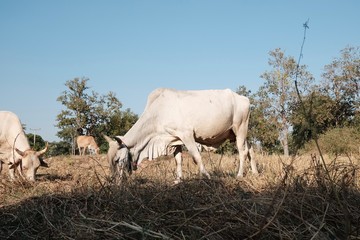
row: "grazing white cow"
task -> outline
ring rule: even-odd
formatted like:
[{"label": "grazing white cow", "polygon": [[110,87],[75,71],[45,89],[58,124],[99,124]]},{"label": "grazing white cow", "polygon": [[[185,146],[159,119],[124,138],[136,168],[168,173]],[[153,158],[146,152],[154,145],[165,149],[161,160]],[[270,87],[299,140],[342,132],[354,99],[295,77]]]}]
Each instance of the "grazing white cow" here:
[{"label": "grazing white cow", "polygon": [[[140,164],[143,159],[147,158],[151,160],[163,155],[174,154],[177,165],[176,169],[177,175],[176,183],[180,181],[182,177],[181,154],[182,145],[185,145],[194,161],[199,167],[200,174],[210,177],[204,166],[196,143],[216,148],[220,145],[227,139],[236,141],[239,152],[240,165],[237,176],[242,178],[243,174],[243,163],[247,156],[248,150],[246,140],[248,128],[250,104],[248,98],[239,95],[229,89],[221,90],[181,91],[169,89],[157,89],[149,95],[145,109],[143,113],[139,119],[129,131],[123,136],[114,137],[117,142],[106,137],[109,144],[108,158],[113,174],[119,169],[118,165],[123,166],[125,162],[132,160],[135,166]],[[251,165],[253,173],[257,173],[256,162],[251,158]]]},{"label": "grazing white cow", "polygon": [[0,161],[3,160],[9,164],[9,171],[10,177],[13,181],[15,178],[15,170],[17,167],[20,176],[31,181],[35,181],[36,171],[41,166],[47,166],[47,164],[39,157],[47,151],[48,146],[47,144],[44,150],[38,151],[31,150],[28,140],[23,130],[23,128],[19,119],[14,113],[6,111],[0,111]]},{"label": "grazing white cow", "polygon": [[83,135],[77,137],[77,145],[79,149],[79,154],[81,155],[85,155],[86,149],[87,148],[90,154],[94,154],[92,153],[98,154],[99,152],[99,148],[93,136],[83,136]]}]

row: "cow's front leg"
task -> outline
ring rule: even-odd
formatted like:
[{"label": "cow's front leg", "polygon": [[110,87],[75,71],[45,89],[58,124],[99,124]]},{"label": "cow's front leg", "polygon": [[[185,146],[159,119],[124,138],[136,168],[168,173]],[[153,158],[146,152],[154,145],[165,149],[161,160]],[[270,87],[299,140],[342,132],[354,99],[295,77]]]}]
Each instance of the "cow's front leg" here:
[{"label": "cow's front leg", "polygon": [[257,169],[257,165],[255,159],[255,155],[253,147],[247,142],[246,142],[248,149],[248,158],[250,159],[251,167],[253,174],[258,175],[259,173]]},{"label": "cow's front leg", "polygon": [[202,159],[198,149],[196,145],[196,143],[194,139],[191,139],[187,140],[183,140],[184,143],[193,159],[196,164],[198,165],[199,169],[200,175],[204,175],[209,179],[210,179],[210,175],[209,174],[206,170],[202,161]]},{"label": "cow's front leg", "polygon": [[176,163],[176,180],[173,182],[176,184],[180,183],[182,178],[182,151],[181,146],[177,146],[175,151],[174,154],[175,159]]},{"label": "cow's front leg", "polygon": [[14,181],[15,179],[15,168],[17,167],[12,167],[11,169],[9,165],[9,176],[11,181]]}]

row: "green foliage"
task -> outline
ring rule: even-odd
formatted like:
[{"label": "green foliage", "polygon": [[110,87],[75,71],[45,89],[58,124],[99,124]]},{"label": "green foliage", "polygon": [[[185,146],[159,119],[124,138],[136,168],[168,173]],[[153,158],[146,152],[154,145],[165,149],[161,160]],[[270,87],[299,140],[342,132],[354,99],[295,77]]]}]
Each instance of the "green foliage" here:
[{"label": "green foliage", "polygon": [[[331,64],[326,65],[321,86],[313,85],[314,80],[312,76],[307,70],[305,65],[297,67],[294,58],[285,56],[280,48],[270,52],[269,64],[272,70],[264,72],[261,76],[265,81],[256,93],[252,94],[241,85],[238,89],[238,93],[249,96],[251,103],[251,116],[249,126],[249,137],[251,141],[259,143],[263,149],[269,152],[275,152],[282,147],[286,153],[286,140],[289,144],[289,152],[295,153],[311,140],[333,128],[351,127],[355,129],[360,129],[360,47],[347,47],[340,52],[340,57],[334,59]],[[297,79],[301,101],[297,96],[294,81],[293,81],[297,69]],[[341,152],[339,149],[334,152]]]},{"label": "green foliage", "polygon": [[53,142],[49,144],[49,148],[47,152],[47,155],[50,156],[67,155],[71,154],[72,150],[72,146],[69,142],[63,141],[59,141],[61,142]]},{"label": "green foliage", "polygon": [[[71,144],[67,142],[63,141],[59,142],[54,142],[48,143],[48,149],[46,153],[43,155],[46,157],[61,155],[67,155],[71,153]],[[41,136],[37,135],[35,135],[35,146],[34,143],[34,134],[30,133],[25,135],[27,136],[31,149],[38,151],[44,149],[46,145],[46,143]]]},{"label": "green foliage", "polygon": [[228,141],[230,140],[226,140],[224,143],[219,146],[219,147],[216,151],[216,153],[230,155],[228,156],[235,154],[239,153],[238,152],[238,150],[235,143],[233,142]]},{"label": "green foliage", "polygon": [[[32,149],[36,151],[38,151],[44,149],[46,144],[42,137],[38,135],[35,135],[35,140],[34,138],[34,134],[30,133],[25,135],[27,136],[31,149]],[[34,144],[35,142],[35,146]]]},{"label": "green foliage", "polygon": [[293,57],[287,57],[282,50],[278,48],[270,52],[269,64],[272,69],[273,70],[264,72],[261,76],[265,81],[264,85],[260,88],[259,93],[260,98],[258,100],[261,106],[260,108],[263,112],[263,119],[269,124],[272,129],[277,129],[278,133],[278,138],[284,150],[284,155],[289,155],[289,143],[288,143],[290,123],[291,111],[290,107],[295,100],[296,102],[296,91],[293,82],[296,72],[299,79],[301,79],[299,86],[303,92],[308,91],[309,87],[313,80],[312,75],[306,70],[306,66],[300,66],[298,69],[296,62]]},{"label": "green foliage", "polygon": [[[106,151],[107,147],[106,142],[103,138],[102,134],[104,134],[112,136],[125,134],[137,120],[138,116],[129,109],[123,112],[121,110],[122,104],[117,98],[114,92],[110,92],[105,95],[100,95],[94,91],[88,93],[89,88],[87,85],[89,79],[83,78],[82,79],[76,78],[66,82],[65,85],[68,89],[62,93],[63,94],[56,99],[65,107],[57,117],[57,126],[60,130],[57,135],[73,147],[72,152],[75,153],[74,144],[75,140],[79,133],[95,136],[94,137],[102,152]],[[65,149],[61,147],[60,150],[55,152],[63,153]]]},{"label": "green foliage", "polygon": [[340,51],[340,57],[336,58],[329,64],[325,66],[325,71],[322,76],[323,80],[322,84],[328,94],[336,101],[344,101],[355,102],[359,100],[360,74],[360,47],[347,47]]},{"label": "green foliage", "polygon": [[[246,87],[242,85],[238,87],[237,92],[239,94],[248,97],[250,101],[250,117],[248,134],[248,138],[249,142],[257,142],[261,143],[262,149],[270,153],[277,152],[280,147],[278,139],[279,133],[277,128],[275,119],[269,111],[271,103],[270,101],[266,101],[263,99],[267,99],[266,92],[264,91],[259,91],[255,94],[251,94],[251,91],[246,89]],[[225,152],[231,153],[235,153],[237,150],[235,144],[229,144],[225,142],[223,148]],[[234,146],[232,150],[230,146]],[[220,149],[219,153],[222,153]]]},{"label": "green foliage", "polygon": [[[360,147],[360,130],[350,127],[344,127],[342,128],[334,128],[329,130],[323,134],[320,135],[318,141],[321,149],[323,153],[332,154],[336,156],[344,154],[359,153]],[[312,151],[317,150],[315,146],[314,142],[310,142],[305,145],[305,151]]]},{"label": "green foliage", "polygon": [[324,133],[330,126],[335,126],[334,122],[336,111],[333,111],[334,101],[328,96],[324,95],[320,92],[313,92],[312,94],[302,99],[302,106],[299,101],[295,102],[291,107],[292,111],[291,119],[291,123],[293,127],[292,136],[292,147],[294,152],[303,147],[305,143],[315,138],[317,134]]},{"label": "green foliage", "polygon": [[125,135],[125,134],[135,123],[138,119],[138,115],[134,113],[128,108],[124,111],[123,111],[118,115],[113,115],[110,120],[107,126],[107,131],[108,135],[113,136],[119,135],[120,136]]},{"label": "green foliage", "polygon": [[[252,95],[247,91],[245,87],[241,86],[237,89],[239,94],[248,94],[251,102],[251,116],[249,126],[249,137],[251,141],[260,143],[262,148],[266,151],[271,152],[277,152],[281,147],[285,155],[289,155],[289,148],[288,139],[289,135],[291,111],[290,107],[296,99],[296,93],[293,81],[297,68],[296,62],[293,57],[287,57],[282,50],[279,48],[269,52],[270,57],[269,60],[270,71],[265,71],[260,77],[265,80],[263,85],[259,88],[258,92]],[[300,85],[303,92],[308,92],[313,78],[311,74],[306,70],[306,66],[300,66],[298,70],[298,78],[302,80]]]},{"label": "green foliage", "polygon": [[[292,106],[292,114],[291,121],[293,125],[293,145],[294,149],[298,149],[304,146],[305,143],[312,139],[316,138],[318,134],[324,133],[330,129],[345,129],[342,127],[347,127],[360,128],[359,114],[360,104],[359,100],[360,60],[360,53],[359,48],[348,47],[341,51],[341,58],[335,58],[331,64],[325,66],[325,71],[323,75],[323,80],[321,86],[313,91],[302,99],[302,106],[299,101]],[[334,148],[333,153],[342,152],[340,149]],[[326,135],[332,134],[330,130]]]},{"label": "green foliage", "polygon": [[335,112],[334,117],[335,125],[340,128],[344,123],[352,125],[355,116],[359,114],[360,104],[360,47],[347,47],[340,52],[341,56],[339,58],[335,58],[331,63],[325,66],[325,71],[322,76],[323,77],[322,86],[323,89],[326,94],[333,99],[334,103],[333,110]]},{"label": "green foliage", "polygon": [[103,125],[108,123],[113,116],[120,115],[120,109],[122,106],[121,102],[117,99],[114,93],[110,92],[106,95],[100,95],[92,90],[91,94],[87,92],[88,88],[87,83],[90,79],[82,78],[83,79],[76,78],[66,82],[65,85],[69,89],[63,92],[61,96],[59,96],[57,100],[62,103],[65,107],[57,117],[58,122],[57,127],[61,129],[58,133],[58,136],[66,141],[70,142],[77,136],[77,129],[81,129],[88,135],[99,135],[100,130],[103,130]]}]

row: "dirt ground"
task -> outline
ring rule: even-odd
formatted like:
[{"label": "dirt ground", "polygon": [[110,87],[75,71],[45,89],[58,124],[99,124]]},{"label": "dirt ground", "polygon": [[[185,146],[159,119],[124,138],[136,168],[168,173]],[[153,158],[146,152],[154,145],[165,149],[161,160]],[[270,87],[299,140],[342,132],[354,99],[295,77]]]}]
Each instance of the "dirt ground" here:
[{"label": "dirt ground", "polygon": [[168,156],[157,160],[144,162],[138,171],[125,179],[119,186],[111,181],[106,155],[90,156],[61,156],[45,159],[50,168],[40,168],[37,173],[37,181],[33,183],[22,181],[9,182],[6,169],[2,172],[0,186],[0,236],[10,239],[208,239],[360,239],[360,185],[359,172],[360,160],[358,156],[337,158],[327,157],[325,166],[318,156],[314,158],[310,154],[291,158],[284,158],[280,156],[257,156],[259,175],[252,174],[248,162],[245,168],[245,177],[237,180],[238,157],[204,152],[202,156],[206,168],[211,176],[211,180],[199,176],[197,167],[186,153],[184,154],[183,169],[184,181],[175,185],[175,160]]}]

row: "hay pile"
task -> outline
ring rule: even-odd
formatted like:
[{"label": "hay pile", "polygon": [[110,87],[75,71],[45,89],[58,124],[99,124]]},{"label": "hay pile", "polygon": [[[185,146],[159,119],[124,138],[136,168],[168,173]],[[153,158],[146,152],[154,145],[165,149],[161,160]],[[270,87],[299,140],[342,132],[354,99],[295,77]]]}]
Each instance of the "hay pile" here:
[{"label": "hay pile", "polygon": [[[176,185],[169,180],[163,178],[164,174],[158,174],[167,166],[168,177],[174,169],[168,165],[157,165],[149,166],[147,172],[133,176],[119,186],[111,185],[106,178],[106,171],[102,172],[104,165],[99,166],[89,164],[86,173],[78,169],[73,172],[69,170],[59,173],[58,178],[50,181],[65,185],[67,189],[62,189],[58,186],[48,191],[38,186],[49,182],[49,178],[41,180],[36,186],[16,183],[11,186],[2,183],[1,194],[14,194],[27,193],[26,197],[11,204],[3,205],[0,210],[0,237],[11,239],[360,239],[360,198],[358,165],[341,163],[328,166],[327,173],[320,164],[298,171],[290,166],[283,168],[277,180],[269,181],[269,175],[265,174],[265,166],[261,177],[248,176],[243,180],[238,180],[230,176],[225,168],[222,174],[216,174],[212,168],[212,180],[200,179],[193,176]],[[60,179],[63,174],[68,174],[72,177]],[[1,195],[3,200],[10,201],[8,196]],[[35,188],[39,190],[30,197]],[[71,165],[76,167],[79,161]],[[168,164],[165,159],[164,164]]]}]

